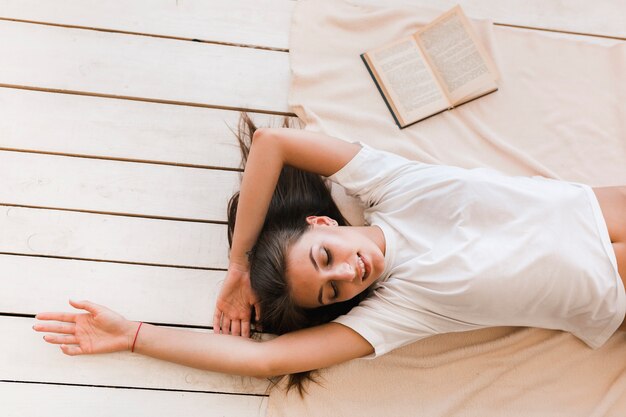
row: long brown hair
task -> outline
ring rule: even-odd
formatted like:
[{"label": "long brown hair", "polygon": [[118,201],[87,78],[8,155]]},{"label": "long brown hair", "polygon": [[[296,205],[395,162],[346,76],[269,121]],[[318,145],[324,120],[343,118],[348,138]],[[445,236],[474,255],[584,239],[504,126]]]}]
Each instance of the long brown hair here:
[{"label": "long brown hair", "polygon": [[[259,323],[253,323],[267,332],[279,335],[296,330],[329,322],[340,315],[345,314],[367,296],[367,290],[350,300],[312,309],[307,309],[297,306],[292,297],[289,284],[285,276],[287,261],[286,257],[288,249],[305,233],[309,226],[305,219],[311,215],[332,217],[342,226],[349,225],[334,202],[324,180],[318,175],[300,170],[286,165],[282,170],[272,197],[264,225],[255,245],[249,255],[251,286],[260,300],[262,316]],[[246,112],[241,112],[239,121],[237,135],[242,154],[242,166],[245,166],[254,133],[258,128]],[[287,389],[296,388],[301,396],[306,392],[304,385],[307,380],[315,382],[312,370],[289,375]],[[231,198],[228,205],[228,240],[231,247],[239,195],[238,191]],[[284,116],[282,127],[293,127],[289,117]],[[285,376],[270,379],[274,386]]]}]

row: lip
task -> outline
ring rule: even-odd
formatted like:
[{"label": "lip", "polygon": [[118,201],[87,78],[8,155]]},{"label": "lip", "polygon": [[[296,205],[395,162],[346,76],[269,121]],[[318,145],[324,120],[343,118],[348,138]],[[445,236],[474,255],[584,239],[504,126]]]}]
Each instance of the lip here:
[{"label": "lip", "polygon": [[[362,261],[365,267],[365,273],[363,276],[362,282],[366,280],[368,277],[371,271],[371,269],[367,260],[363,255],[359,253],[358,256]],[[358,271],[361,272],[363,271]]]}]

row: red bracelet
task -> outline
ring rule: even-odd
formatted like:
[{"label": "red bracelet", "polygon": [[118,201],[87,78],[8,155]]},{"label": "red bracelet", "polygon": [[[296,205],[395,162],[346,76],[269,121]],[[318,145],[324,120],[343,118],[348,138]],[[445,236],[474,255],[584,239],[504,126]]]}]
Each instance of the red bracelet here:
[{"label": "red bracelet", "polygon": [[138,329],[136,333],[135,337],[131,350],[131,352],[134,352],[134,348],[136,340],[137,340],[137,336],[139,332],[139,328],[140,329],[142,324],[144,323],[142,322],[140,322]]}]

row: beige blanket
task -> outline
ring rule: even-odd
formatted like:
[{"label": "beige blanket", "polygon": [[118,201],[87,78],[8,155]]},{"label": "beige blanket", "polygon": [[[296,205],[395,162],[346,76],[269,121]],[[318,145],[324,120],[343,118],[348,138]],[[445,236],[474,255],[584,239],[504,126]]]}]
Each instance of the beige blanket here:
[{"label": "beige blanket", "polygon": [[[513,175],[537,175],[587,183],[593,186],[626,184],[626,43],[619,41],[495,26],[487,21],[471,20],[495,61],[501,74],[500,91],[399,131],[358,54],[412,32],[441,13],[417,7],[363,6],[341,0],[299,0],[293,15],[290,43],[292,79],[288,103],[309,129],[349,140],[356,140],[421,161],[469,167],[488,166]],[[281,389],[272,391],[267,416],[483,416],[626,416],[626,333],[619,331],[601,348],[594,351],[570,334],[553,330],[505,327],[442,335],[420,341],[372,361],[358,360],[322,370],[323,386],[309,385],[309,395],[303,401],[293,391],[286,397]],[[354,222],[361,213],[353,201],[340,197],[341,204]]]}]

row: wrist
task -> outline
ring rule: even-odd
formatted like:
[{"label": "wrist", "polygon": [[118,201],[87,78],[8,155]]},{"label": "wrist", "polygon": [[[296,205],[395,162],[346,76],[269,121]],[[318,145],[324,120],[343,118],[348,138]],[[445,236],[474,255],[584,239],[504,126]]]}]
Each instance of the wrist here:
[{"label": "wrist", "polygon": [[133,343],[136,343],[136,338],[139,338],[140,336],[138,332],[141,322],[135,321],[127,321],[125,325],[124,340],[125,346],[127,351],[131,351],[132,347],[133,347]]},{"label": "wrist", "polygon": [[247,270],[249,269],[249,253],[252,249],[253,245],[249,243],[245,243],[237,241],[233,241],[233,244],[229,253],[229,265],[236,265]]},{"label": "wrist", "polygon": [[232,258],[231,256],[231,260],[230,260],[228,269],[230,270],[234,270],[238,272],[249,273],[250,268],[249,267],[249,263],[246,258],[245,260],[240,258]]}]

